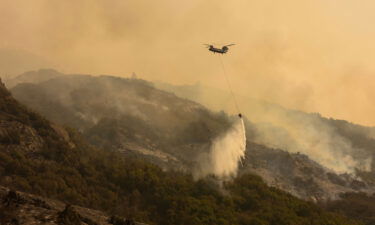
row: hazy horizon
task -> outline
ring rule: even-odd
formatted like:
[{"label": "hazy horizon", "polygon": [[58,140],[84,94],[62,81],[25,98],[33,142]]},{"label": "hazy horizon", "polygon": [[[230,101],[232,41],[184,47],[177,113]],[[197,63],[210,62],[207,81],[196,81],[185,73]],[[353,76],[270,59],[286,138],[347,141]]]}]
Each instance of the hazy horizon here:
[{"label": "hazy horizon", "polygon": [[[39,66],[53,67],[66,73],[109,74],[120,76],[129,76],[133,71],[141,78],[149,80],[159,80],[175,84],[192,84],[197,82],[225,90],[226,86],[218,57],[207,51],[203,44],[208,43],[236,43],[223,58],[234,89],[238,94],[277,103],[285,107],[311,112],[318,112],[325,116],[346,120],[365,125],[375,125],[375,107],[372,100],[375,95],[374,81],[375,67],[372,62],[375,57],[374,49],[375,27],[371,26],[374,16],[375,3],[365,0],[359,4],[353,0],[309,1],[288,0],[283,2],[265,1],[205,1],[197,0],[177,2],[172,0],[150,1],[96,1],[82,0],[71,2],[40,0],[29,2],[17,0],[1,0],[2,4],[0,18],[0,48],[22,50],[41,58],[37,62]],[[18,67],[10,62],[6,67]]]}]

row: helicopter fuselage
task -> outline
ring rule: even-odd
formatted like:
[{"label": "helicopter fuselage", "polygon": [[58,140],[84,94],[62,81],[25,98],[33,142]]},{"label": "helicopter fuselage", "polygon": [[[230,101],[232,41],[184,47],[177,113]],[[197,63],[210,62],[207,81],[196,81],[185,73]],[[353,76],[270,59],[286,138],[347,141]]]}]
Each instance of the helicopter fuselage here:
[{"label": "helicopter fuselage", "polygon": [[215,53],[223,54],[227,53],[228,49],[229,48],[225,46],[221,48],[216,48],[212,46],[210,46],[209,49],[209,51],[211,51]]}]

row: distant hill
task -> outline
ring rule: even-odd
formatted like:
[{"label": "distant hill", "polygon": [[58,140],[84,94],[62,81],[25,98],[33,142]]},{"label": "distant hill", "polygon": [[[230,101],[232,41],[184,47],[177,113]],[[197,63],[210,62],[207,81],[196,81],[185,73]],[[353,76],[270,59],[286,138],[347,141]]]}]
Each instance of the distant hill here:
[{"label": "distant hill", "polygon": [[20,83],[38,83],[57,77],[65,75],[57,71],[52,69],[39,69],[41,70],[25,72],[19,75],[12,78],[9,78],[4,81],[7,87],[11,88],[15,86]]},{"label": "distant hill", "polygon": [[7,48],[0,48],[0,73],[3,79],[13,78],[15,76],[30,70],[36,70],[40,68],[49,68],[55,65],[42,57],[37,55],[30,52],[19,49]]}]

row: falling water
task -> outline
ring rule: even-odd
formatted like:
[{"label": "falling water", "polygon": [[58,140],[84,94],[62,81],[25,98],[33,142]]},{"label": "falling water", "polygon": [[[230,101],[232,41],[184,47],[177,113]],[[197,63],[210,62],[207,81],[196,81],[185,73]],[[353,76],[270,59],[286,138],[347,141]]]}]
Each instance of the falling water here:
[{"label": "falling water", "polygon": [[198,177],[203,177],[212,174],[224,179],[236,176],[239,164],[241,163],[245,156],[246,144],[246,139],[245,128],[244,123],[242,118],[239,118],[232,126],[227,132],[213,140],[209,153],[205,160],[201,160],[201,167],[199,172]]}]

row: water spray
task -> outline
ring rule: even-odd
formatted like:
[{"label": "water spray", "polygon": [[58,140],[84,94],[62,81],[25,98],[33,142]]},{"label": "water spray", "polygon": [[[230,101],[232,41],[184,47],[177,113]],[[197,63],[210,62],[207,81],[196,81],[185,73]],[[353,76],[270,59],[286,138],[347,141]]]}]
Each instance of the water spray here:
[{"label": "water spray", "polygon": [[236,176],[239,164],[240,163],[243,167],[243,159],[245,158],[246,144],[246,136],[244,123],[242,115],[234,93],[231,84],[229,77],[228,77],[224,63],[220,55],[219,54],[221,64],[226,82],[229,90],[233,99],[238,115],[239,120],[236,120],[228,131],[213,140],[211,146],[210,151],[206,158],[202,160],[201,165],[201,171],[199,171],[198,177],[203,177],[211,174],[215,175],[220,178],[225,179],[230,178]]}]

